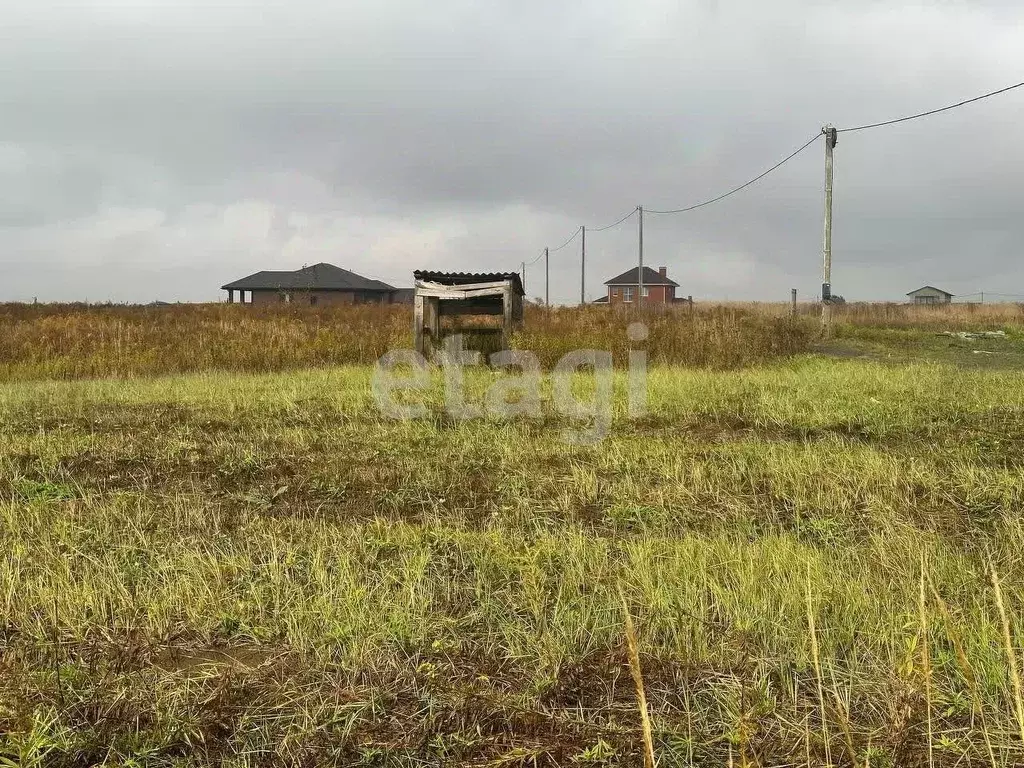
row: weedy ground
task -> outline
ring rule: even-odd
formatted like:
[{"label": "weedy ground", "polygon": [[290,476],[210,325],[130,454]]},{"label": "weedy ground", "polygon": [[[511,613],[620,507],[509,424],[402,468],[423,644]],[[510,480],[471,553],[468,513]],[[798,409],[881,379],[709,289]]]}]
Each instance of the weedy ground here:
[{"label": "weedy ground", "polygon": [[[657,758],[661,766],[888,766],[1021,765],[1024,716],[1016,679],[1024,595],[1024,391],[1018,370],[978,369],[956,364],[805,355],[732,371],[656,366],[649,372],[649,412],[638,420],[626,417],[624,373],[617,374],[616,411],[608,438],[591,446],[562,440],[569,423],[546,400],[540,420],[456,421],[442,413],[440,377],[425,396],[432,415],[410,423],[387,420],[373,406],[368,365],[263,374],[217,372],[129,379],[9,381],[0,390],[0,765],[639,765],[643,754],[641,722],[627,655],[624,610],[632,614]],[[475,398],[498,376],[482,369],[468,377]]]},{"label": "weedy ground", "polygon": [[[149,376],[217,370],[267,372],[355,364],[374,364],[387,350],[412,347],[412,312],[407,305],[360,305],[312,307],[288,304],[261,306],[230,304],[156,307],[112,305],[0,305],[0,381],[43,378],[64,379]],[[706,306],[693,311],[674,310],[646,315],[651,362],[723,369],[744,366],[806,351],[813,338],[814,324],[806,318],[781,317],[757,308]],[[625,312],[609,311],[609,307],[551,308],[528,306],[525,326],[513,340],[513,347],[532,350],[549,367],[570,350],[594,348],[614,352],[622,364],[628,347],[627,327],[636,317]]]}]

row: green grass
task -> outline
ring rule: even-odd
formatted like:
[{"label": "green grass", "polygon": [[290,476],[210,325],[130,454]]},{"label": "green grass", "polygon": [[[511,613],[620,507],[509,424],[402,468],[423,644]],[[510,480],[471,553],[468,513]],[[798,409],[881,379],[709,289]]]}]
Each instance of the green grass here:
[{"label": "green grass", "polygon": [[[1018,325],[1005,325],[995,330],[1002,330],[1007,334],[1005,338],[963,339],[944,335],[940,332],[918,328],[859,327],[855,325],[840,325],[837,329],[836,338],[818,346],[819,351],[836,356],[863,356],[867,358],[901,365],[909,363],[938,362],[962,367],[1004,370],[1024,370],[1024,328]],[[948,323],[955,330],[961,330],[960,323]],[[979,330],[982,325],[968,326],[972,330]]]},{"label": "green grass", "polygon": [[[531,765],[638,764],[641,724],[626,657],[620,589],[636,622],[657,755],[668,765],[795,765],[850,764],[846,733],[859,766],[927,765],[927,724],[918,599],[921,559],[949,614],[928,594],[932,749],[937,765],[977,764],[1009,766],[1022,762],[1001,626],[985,568],[992,556],[1014,621],[1023,601],[1024,391],[1017,372],[805,358],[730,374],[667,368],[651,370],[651,410],[641,421],[628,421],[621,398],[609,438],[589,447],[562,442],[564,421],[548,407],[541,421],[456,423],[440,415],[413,424],[383,420],[373,408],[365,366],[262,375],[212,374],[150,379],[10,383],[0,390],[0,617],[0,756],[24,765],[145,764]],[[823,709],[812,654],[808,605],[821,655]],[[470,382],[478,392],[494,375],[480,372]]]}]

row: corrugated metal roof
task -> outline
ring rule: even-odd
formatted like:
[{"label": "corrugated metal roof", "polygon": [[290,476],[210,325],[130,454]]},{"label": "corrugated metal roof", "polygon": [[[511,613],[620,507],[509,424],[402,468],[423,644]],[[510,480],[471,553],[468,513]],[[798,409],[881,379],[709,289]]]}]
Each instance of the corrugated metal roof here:
[{"label": "corrugated metal roof", "polygon": [[478,283],[495,282],[512,279],[514,288],[521,295],[525,294],[519,273],[513,272],[493,273],[442,272],[426,270],[415,270],[414,279],[439,283],[443,285],[455,286]]},{"label": "corrugated metal roof", "polygon": [[355,273],[327,263],[321,263],[293,271],[261,271],[222,286],[223,290],[322,290],[391,292],[398,289],[383,282],[363,277]]}]

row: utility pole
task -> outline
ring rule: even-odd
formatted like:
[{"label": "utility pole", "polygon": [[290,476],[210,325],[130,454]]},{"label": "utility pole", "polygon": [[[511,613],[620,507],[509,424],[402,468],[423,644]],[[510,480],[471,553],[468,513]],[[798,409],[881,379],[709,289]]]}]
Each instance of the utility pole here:
[{"label": "utility pole", "polygon": [[549,285],[550,281],[549,262],[549,250],[546,246],[544,253],[545,263],[545,306],[550,306],[550,302]]},{"label": "utility pole", "polygon": [[644,267],[643,246],[643,207],[638,205],[637,209],[639,214],[638,237],[638,294],[636,299],[637,303],[636,305],[638,310],[642,309],[643,295],[643,271]]},{"label": "utility pole", "polygon": [[586,229],[584,224],[581,228],[581,287],[580,302],[581,306],[586,305],[585,290],[585,272],[586,250]]},{"label": "utility pole", "polygon": [[837,141],[837,130],[829,124],[822,128],[822,132],[825,136],[825,185],[824,208],[823,257],[822,312],[821,319],[823,337],[828,338],[831,334],[832,318],[831,293],[832,221],[833,195],[833,151]]},{"label": "utility pole", "polygon": [[793,288],[791,291],[792,315],[796,317],[797,311],[797,289]]}]

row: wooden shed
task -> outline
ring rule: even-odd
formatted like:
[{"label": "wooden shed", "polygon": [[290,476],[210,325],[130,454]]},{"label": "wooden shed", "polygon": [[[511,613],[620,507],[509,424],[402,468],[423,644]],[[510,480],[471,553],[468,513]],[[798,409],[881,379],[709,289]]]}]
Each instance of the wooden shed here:
[{"label": "wooden shed", "polygon": [[414,319],[415,348],[421,354],[426,355],[440,345],[443,333],[442,318],[449,317],[472,316],[492,316],[500,318],[500,325],[492,328],[477,328],[474,332],[496,335],[502,349],[508,349],[513,331],[522,326],[524,289],[519,273],[451,273],[415,270]]}]

